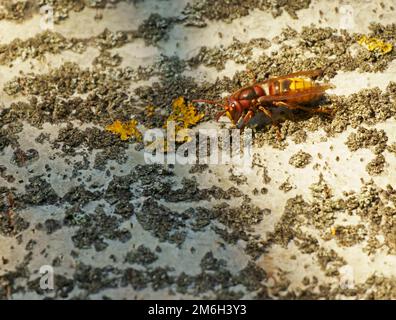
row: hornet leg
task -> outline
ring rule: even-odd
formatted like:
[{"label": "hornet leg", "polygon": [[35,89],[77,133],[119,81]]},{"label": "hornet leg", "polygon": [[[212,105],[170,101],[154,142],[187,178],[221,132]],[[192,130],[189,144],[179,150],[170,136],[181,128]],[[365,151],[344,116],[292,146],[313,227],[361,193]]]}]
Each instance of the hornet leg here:
[{"label": "hornet leg", "polygon": [[253,110],[249,110],[244,117],[242,121],[242,124],[240,128],[242,132],[243,131],[246,125],[251,119],[254,115],[254,114]]},{"label": "hornet leg", "polygon": [[280,142],[282,140],[279,123],[273,120],[273,116],[270,110],[269,110],[262,106],[259,106],[258,109],[263,112],[266,116],[270,118],[272,122],[272,127],[273,125],[276,129],[277,138]]}]

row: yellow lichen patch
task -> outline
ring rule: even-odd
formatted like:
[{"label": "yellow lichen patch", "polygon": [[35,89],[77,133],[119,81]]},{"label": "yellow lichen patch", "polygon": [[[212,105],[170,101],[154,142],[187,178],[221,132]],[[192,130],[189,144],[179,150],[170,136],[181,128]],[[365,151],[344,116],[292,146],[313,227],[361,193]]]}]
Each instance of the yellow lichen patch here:
[{"label": "yellow lichen patch", "polygon": [[195,125],[204,117],[204,113],[198,113],[194,106],[190,103],[186,104],[184,97],[179,97],[173,101],[172,106],[172,112],[167,119],[165,123],[164,127],[167,128],[168,122],[173,121],[176,123],[176,134],[180,130],[189,128]]},{"label": "yellow lichen patch", "polygon": [[127,140],[132,137],[134,137],[137,141],[141,141],[142,139],[142,133],[138,130],[137,126],[138,122],[134,119],[133,119],[128,122],[124,123],[120,122],[122,121],[117,120],[110,125],[106,126],[106,130],[111,132],[115,134],[119,134],[122,141],[123,140]]},{"label": "yellow lichen patch", "polygon": [[336,234],[336,228],[332,226],[330,229],[332,236],[335,236]]},{"label": "yellow lichen patch", "polygon": [[172,103],[172,111],[164,123],[163,128],[169,130],[171,129],[169,124],[172,122],[174,123],[174,128],[172,128],[174,136],[171,141],[165,140],[163,141],[150,143],[147,147],[167,152],[173,151],[170,146],[171,142],[181,143],[186,142],[191,140],[190,133],[188,129],[192,127],[198,123],[205,115],[204,113],[198,113],[194,106],[190,103],[187,104],[183,96],[176,98]]},{"label": "yellow lichen patch", "polygon": [[368,38],[367,36],[363,35],[358,41],[359,44],[365,47],[370,51],[373,52],[373,51],[377,52],[381,54],[385,54],[391,52],[393,48],[392,44],[391,43],[387,43],[379,39],[375,38]]}]

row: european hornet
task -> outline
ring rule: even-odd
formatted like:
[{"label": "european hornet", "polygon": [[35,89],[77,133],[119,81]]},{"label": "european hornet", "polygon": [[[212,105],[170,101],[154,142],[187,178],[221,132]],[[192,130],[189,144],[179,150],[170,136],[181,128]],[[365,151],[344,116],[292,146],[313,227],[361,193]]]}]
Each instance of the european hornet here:
[{"label": "european hornet", "polygon": [[320,68],[316,70],[298,72],[279,77],[271,78],[263,82],[246,86],[238,90],[223,100],[193,100],[193,102],[201,102],[219,106],[225,109],[218,113],[216,117],[217,122],[223,115],[228,116],[234,125],[237,125],[242,117],[242,122],[239,128],[243,130],[246,125],[256,112],[260,111],[269,117],[278,130],[278,138],[280,135],[278,124],[274,121],[270,107],[285,107],[292,110],[297,109],[303,110],[312,113],[323,113],[332,114],[331,110],[321,107],[315,108],[305,105],[319,100],[323,95],[326,90],[333,87],[331,84],[320,84],[312,80],[323,72]]}]

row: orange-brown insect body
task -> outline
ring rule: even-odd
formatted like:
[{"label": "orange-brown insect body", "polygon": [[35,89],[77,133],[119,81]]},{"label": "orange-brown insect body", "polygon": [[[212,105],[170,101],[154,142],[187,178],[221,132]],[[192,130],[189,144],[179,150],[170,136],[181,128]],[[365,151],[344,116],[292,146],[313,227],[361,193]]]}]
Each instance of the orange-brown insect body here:
[{"label": "orange-brown insect body", "polygon": [[[325,84],[319,84],[312,80],[313,77],[321,73],[321,70],[314,70],[299,72],[280,77],[270,79],[263,82],[244,87],[233,93],[222,106],[225,110],[218,114],[217,119],[226,114],[231,119],[234,124],[238,123],[241,117],[244,116],[243,127],[249,121],[258,109],[264,112],[266,115],[271,117],[271,112],[266,108],[282,106],[292,109],[301,109],[311,111],[307,108],[300,105],[318,100],[331,85]],[[204,100],[194,100],[197,102],[204,102],[221,105],[219,102]],[[312,111],[325,112],[324,110],[312,109]]]}]

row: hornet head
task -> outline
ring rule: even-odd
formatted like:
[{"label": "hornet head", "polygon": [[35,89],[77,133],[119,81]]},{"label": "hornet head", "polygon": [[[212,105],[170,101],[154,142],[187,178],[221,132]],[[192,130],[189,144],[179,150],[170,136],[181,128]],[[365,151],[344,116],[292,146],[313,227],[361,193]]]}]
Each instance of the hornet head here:
[{"label": "hornet head", "polygon": [[226,98],[223,100],[216,100],[218,101],[210,100],[194,100],[191,102],[197,102],[206,103],[218,106],[222,108],[223,110],[218,113],[217,114],[215,118],[217,122],[223,115],[225,115],[231,120],[233,124],[236,124],[240,118],[242,114],[242,109],[239,102],[235,99],[235,98],[231,97],[230,98]]}]

